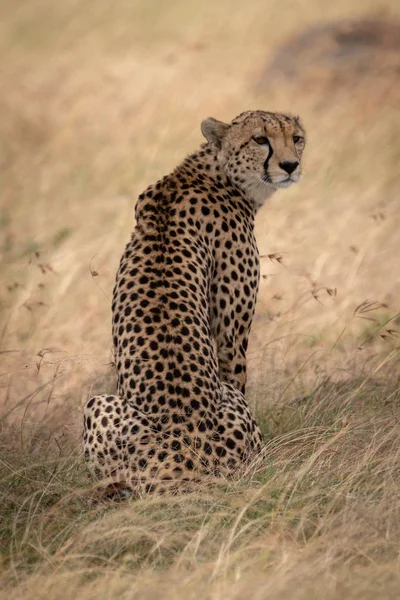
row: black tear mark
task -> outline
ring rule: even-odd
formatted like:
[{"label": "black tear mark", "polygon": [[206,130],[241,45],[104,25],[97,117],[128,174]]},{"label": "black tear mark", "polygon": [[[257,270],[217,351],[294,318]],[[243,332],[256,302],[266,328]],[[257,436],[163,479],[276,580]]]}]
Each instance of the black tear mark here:
[{"label": "black tear mark", "polygon": [[273,150],[269,140],[267,137],[267,141],[269,149],[269,153],[267,158],[264,163],[264,169],[267,174],[268,172],[269,161],[273,154]]}]

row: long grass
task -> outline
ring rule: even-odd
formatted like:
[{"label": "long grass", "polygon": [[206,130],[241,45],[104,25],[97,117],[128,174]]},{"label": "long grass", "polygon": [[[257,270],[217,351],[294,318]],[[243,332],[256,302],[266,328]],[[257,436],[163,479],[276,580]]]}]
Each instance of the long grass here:
[{"label": "long grass", "polygon": [[25,427],[25,446],[21,448],[20,431],[17,427],[2,460],[1,477],[3,584],[12,598],[93,598],[197,598],[241,598],[245,594],[253,598],[343,598],[396,598],[400,581],[398,568],[400,459],[399,382],[388,369],[385,378],[354,378],[336,383],[324,381],[307,394],[283,406],[271,407],[258,417],[268,434],[267,457],[243,478],[187,496],[150,498],[117,505],[98,501],[72,440],[53,437],[32,427]]}]

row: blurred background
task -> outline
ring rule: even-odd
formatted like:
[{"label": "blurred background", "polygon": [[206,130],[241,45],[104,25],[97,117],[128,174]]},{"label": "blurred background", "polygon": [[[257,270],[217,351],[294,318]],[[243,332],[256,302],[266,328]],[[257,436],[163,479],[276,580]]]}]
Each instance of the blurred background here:
[{"label": "blurred background", "polygon": [[392,0],[248,0],[170,0],[120,0],[116,2],[73,0],[1,1],[0,35],[0,204],[0,305],[1,347],[0,412],[12,419],[40,420],[54,428],[66,424],[79,434],[80,406],[93,391],[108,391],[113,384],[110,300],[119,258],[134,226],[133,213],[137,195],[150,183],[172,170],[179,161],[201,143],[200,121],[209,115],[227,121],[246,109],[281,110],[300,115],[308,135],[303,179],[295,187],[278,192],[257,216],[257,237],[262,260],[262,278],[250,349],[249,398],[270,402],[296,393],[289,385],[300,371],[315,379],[322,356],[328,356],[332,369],[348,370],[351,363],[366,360],[370,347],[396,347],[400,290],[399,160],[400,156],[400,5]]}]

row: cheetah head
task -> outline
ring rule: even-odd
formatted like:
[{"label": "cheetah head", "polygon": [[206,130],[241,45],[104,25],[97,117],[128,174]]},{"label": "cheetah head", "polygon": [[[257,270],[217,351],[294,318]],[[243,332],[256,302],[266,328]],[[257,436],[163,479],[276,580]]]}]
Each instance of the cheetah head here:
[{"label": "cheetah head", "polygon": [[259,208],[277,188],[285,188],[298,181],[301,174],[301,161],[305,143],[305,133],[298,117],[292,117],[284,114],[259,111],[247,111],[238,116],[229,125],[210,117],[201,123],[202,132],[206,139],[218,151],[218,159],[222,168],[231,181]]}]

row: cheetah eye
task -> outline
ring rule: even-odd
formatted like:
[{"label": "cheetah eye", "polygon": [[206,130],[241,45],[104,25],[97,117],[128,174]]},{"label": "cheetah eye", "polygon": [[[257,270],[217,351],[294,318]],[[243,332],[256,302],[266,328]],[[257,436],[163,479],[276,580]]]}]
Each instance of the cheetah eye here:
[{"label": "cheetah eye", "polygon": [[297,135],[293,136],[293,142],[296,144],[303,140],[303,138],[299,136],[295,136]]},{"label": "cheetah eye", "polygon": [[268,138],[264,136],[257,136],[252,139],[258,144],[261,145],[268,145],[269,143]]}]

